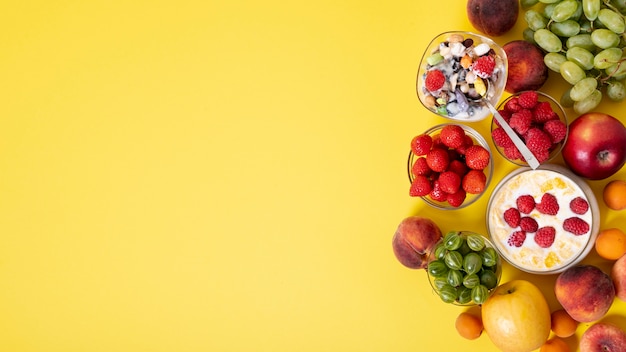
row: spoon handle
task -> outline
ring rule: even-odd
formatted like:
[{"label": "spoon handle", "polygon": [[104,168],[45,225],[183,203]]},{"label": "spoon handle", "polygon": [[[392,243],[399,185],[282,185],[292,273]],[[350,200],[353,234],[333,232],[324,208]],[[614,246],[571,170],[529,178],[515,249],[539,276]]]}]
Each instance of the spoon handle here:
[{"label": "spoon handle", "polygon": [[496,120],[504,130],[511,139],[524,158],[527,163],[533,170],[538,168],[541,165],[533,154],[528,148],[525,144],[513,130],[499,113],[495,107],[485,98],[484,101],[494,116]]}]

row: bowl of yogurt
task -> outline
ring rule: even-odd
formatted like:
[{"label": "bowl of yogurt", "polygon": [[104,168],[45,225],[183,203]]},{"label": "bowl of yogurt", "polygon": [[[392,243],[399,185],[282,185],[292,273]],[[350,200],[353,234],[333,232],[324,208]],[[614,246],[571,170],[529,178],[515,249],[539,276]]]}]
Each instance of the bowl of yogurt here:
[{"label": "bowl of yogurt", "polygon": [[508,174],[495,186],[487,206],[487,228],[490,238],[501,257],[513,266],[523,271],[534,274],[557,274],[581,262],[589,253],[594,246],[599,229],[600,217],[597,201],[591,189],[584,181],[564,167],[552,164],[545,164],[534,170],[528,167],[521,167]]},{"label": "bowl of yogurt", "polygon": [[429,110],[438,115],[452,120],[470,122],[482,120],[491,114],[486,102],[490,102],[492,106],[496,106],[502,95],[506,85],[508,65],[505,51],[499,45],[489,38],[472,32],[452,31],[437,35],[428,45],[420,61],[416,83],[416,89],[420,102]]}]

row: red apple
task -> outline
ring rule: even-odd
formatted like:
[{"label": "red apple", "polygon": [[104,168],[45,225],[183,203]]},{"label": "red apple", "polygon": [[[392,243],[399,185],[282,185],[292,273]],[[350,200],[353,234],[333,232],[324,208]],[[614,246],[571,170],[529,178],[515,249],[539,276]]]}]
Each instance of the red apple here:
[{"label": "red apple", "polygon": [[621,121],[610,115],[598,112],[590,112],[579,116],[570,124],[568,137],[563,147],[562,152],[565,163],[573,172],[582,177],[592,180],[599,180],[607,178],[619,171],[626,162],[626,128]]}]

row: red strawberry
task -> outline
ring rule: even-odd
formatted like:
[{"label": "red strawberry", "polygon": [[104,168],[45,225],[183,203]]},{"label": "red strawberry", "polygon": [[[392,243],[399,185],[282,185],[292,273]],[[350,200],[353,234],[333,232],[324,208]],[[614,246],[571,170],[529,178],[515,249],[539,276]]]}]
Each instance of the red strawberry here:
[{"label": "red strawberry", "polygon": [[525,214],[529,214],[535,207],[536,206],[534,198],[530,195],[522,195],[517,198],[516,202],[517,208],[520,212],[521,213]]},{"label": "red strawberry", "polygon": [[433,171],[429,168],[425,157],[418,157],[420,158],[416,159],[412,166],[411,170],[413,175],[418,175],[429,176],[432,172]]},{"label": "red strawberry", "polygon": [[567,219],[563,222],[563,226],[564,230],[571,233],[575,235],[582,235],[588,232],[590,227],[588,223],[582,219],[577,217],[572,217]]},{"label": "red strawberry", "polygon": [[460,125],[448,124],[450,125],[445,125],[442,129],[440,133],[440,139],[444,145],[450,148],[457,148],[461,147],[464,143],[465,133],[464,129]]},{"label": "red strawberry", "polygon": [[440,187],[439,185],[439,181],[438,180],[434,180],[432,184],[432,189],[429,195],[430,198],[435,201],[440,202],[445,202],[447,199],[447,193],[443,192]]},{"label": "red strawberry", "polygon": [[540,202],[535,206],[540,213],[548,215],[556,215],[560,208],[556,197],[549,193],[545,193],[542,197]]},{"label": "red strawberry", "polygon": [[530,150],[534,152],[536,151],[547,150],[552,146],[552,142],[549,135],[539,128],[533,127],[528,130],[524,136],[525,143]]},{"label": "red strawberry", "polygon": [[504,148],[509,147],[514,145],[511,139],[506,132],[505,132],[503,128],[499,127],[496,127],[492,132],[492,137],[495,145]]},{"label": "red strawberry", "polygon": [[448,166],[449,162],[449,155],[447,151],[443,149],[439,148],[434,148],[429,151],[426,156],[426,160],[428,165],[430,169],[436,172],[442,172],[446,170]]},{"label": "red strawberry", "polygon": [[474,144],[474,141],[468,134],[464,135],[464,142],[460,147],[456,148],[456,150],[459,154],[464,155],[466,151],[466,149]]},{"label": "red strawberry", "polygon": [[538,230],[538,224],[535,219],[531,217],[525,216],[526,217],[521,217],[520,221],[520,225],[519,225],[521,229],[522,230],[528,233],[532,233]]},{"label": "red strawberry", "polygon": [[483,192],[486,187],[486,176],[482,170],[476,170],[472,169],[463,177],[462,182],[462,187],[467,193],[474,194],[479,194]]},{"label": "red strawberry", "polygon": [[445,83],[446,79],[442,71],[435,69],[428,72],[425,79],[425,86],[428,91],[435,92],[442,88]]},{"label": "red strawberry", "polygon": [[431,148],[433,143],[433,140],[431,136],[427,134],[422,134],[414,137],[411,142],[411,149],[414,154],[419,156],[426,155]]},{"label": "red strawberry", "polygon": [[560,120],[556,119],[550,120],[545,122],[543,126],[543,130],[549,135],[552,142],[554,144],[558,143],[564,140],[567,134],[568,130],[566,124]]},{"label": "red strawberry", "polygon": [[511,246],[517,247],[521,247],[523,244],[526,238],[526,233],[522,231],[514,231],[509,237],[507,241],[507,243]]},{"label": "red strawberry", "polygon": [[495,59],[491,56],[485,55],[478,58],[472,65],[472,71],[478,76],[482,78],[487,78],[491,76],[495,68]]},{"label": "red strawberry", "polygon": [[544,123],[547,121],[559,118],[557,114],[553,110],[549,102],[538,102],[533,111],[533,121],[539,123]]},{"label": "red strawberry", "polygon": [[503,215],[505,221],[510,227],[515,228],[519,226],[521,218],[519,210],[516,208],[511,207],[504,212]]},{"label": "red strawberry", "polygon": [[468,171],[469,170],[466,164],[460,160],[456,159],[449,162],[448,171],[451,171],[456,173],[461,176],[464,176]]},{"label": "red strawberry", "polygon": [[460,176],[454,172],[450,171],[445,171],[439,174],[438,180],[440,189],[447,193],[451,194],[456,193],[459,189],[461,185],[461,176]]},{"label": "red strawberry", "polygon": [[579,214],[580,215],[584,214],[588,211],[589,207],[588,201],[581,197],[576,197],[570,201],[570,208],[575,214]]},{"label": "red strawberry", "polygon": [[541,228],[536,231],[534,238],[535,242],[542,248],[548,248],[554,243],[556,232],[555,228],[551,226],[547,226]]},{"label": "red strawberry", "polygon": [[521,93],[518,97],[518,102],[520,106],[526,109],[531,109],[537,104],[538,100],[538,93],[535,91],[526,91]]},{"label": "red strawberry", "polygon": [[427,177],[422,175],[417,175],[411,184],[409,195],[413,197],[419,197],[427,195],[431,192],[432,188],[431,181]]},{"label": "red strawberry", "polygon": [[479,145],[472,145],[466,149],[465,157],[465,161],[468,167],[472,169],[482,170],[488,166],[490,159],[490,154],[488,150],[483,147]]},{"label": "red strawberry", "polygon": [[451,194],[447,194],[447,201],[450,205],[454,207],[458,207],[462,205],[466,197],[466,193],[462,188],[458,188],[460,189],[455,193]]},{"label": "red strawberry", "polygon": [[510,127],[518,133],[518,134],[523,135],[530,129],[532,121],[532,114],[529,110],[525,109],[521,109],[511,115],[509,122]]}]

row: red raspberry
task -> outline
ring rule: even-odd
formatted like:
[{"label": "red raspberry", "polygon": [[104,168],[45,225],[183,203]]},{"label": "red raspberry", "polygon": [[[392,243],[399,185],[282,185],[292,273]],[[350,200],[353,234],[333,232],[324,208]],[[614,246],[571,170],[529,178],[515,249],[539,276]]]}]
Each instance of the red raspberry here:
[{"label": "red raspberry", "polygon": [[549,135],[539,128],[533,127],[528,130],[524,135],[524,139],[525,143],[530,150],[534,152],[536,151],[547,150],[552,146],[552,142]]},{"label": "red raspberry", "polygon": [[505,147],[503,151],[504,154],[507,159],[514,160],[521,159],[522,157],[521,153],[517,148],[515,145],[510,145],[512,146]]},{"label": "red raspberry", "polygon": [[419,197],[427,195],[431,192],[432,186],[431,182],[428,177],[421,175],[416,176],[411,184],[409,195],[413,197]]},{"label": "red raspberry", "polygon": [[558,203],[557,198],[553,195],[549,193],[545,193],[542,197],[540,202],[535,206],[540,213],[548,215],[556,215],[558,212],[560,207]]},{"label": "red raspberry", "polygon": [[435,201],[440,202],[445,202],[447,199],[447,193],[443,192],[440,187],[439,185],[439,181],[438,180],[434,180],[432,184],[432,189],[429,195],[430,198]]},{"label": "red raspberry", "polygon": [[[498,110],[498,111],[504,120],[508,123],[513,112],[506,109],[506,104],[504,109],[502,109]],[[501,127],[500,123],[496,120],[494,118],[493,122],[499,127]]]},{"label": "red raspberry", "polygon": [[500,147],[503,148],[509,147],[514,145],[511,139],[508,135],[504,130],[504,129],[500,127],[496,127],[492,132],[492,137],[495,145]]},{"label": "red raspberry", "polygon": [[438,179],[441,190],[447,193],[451,194],[456,193],[459,189],[461,185],[461,176],[460,176],[454,172],[450,171],[445,171],[440,173]]},{"label": "red raspberry", "polygon": [[428,165],[430,169],[436,172],[442,172],[446,170],[448,166],[449,162],[449,155],[447,151],[443,149],[439,148],[434,148],[429,151],[426,156],[426,160]]},{"label": "red raspberry", "polygon": [[543,126],[543,130],[549,135],[552,142],[554,144],[558,143],[564,140],[568,132],[567,127],[565,123],[558,119],[553,119],[555,120],[550,120],[545,122]]},{"label": "red raspberry", "polygon": [[547,121],[559,118],[557,114],[553,110],[549,102],[538,102],[536,106],[534,107],[533,112],[533,121],[537,123],[544,123]]},{"label": "red raspberry", "polygon": [[445,83],[446,79],[444,73],[439,70],[435,69],[428,72],[425,79],[425,86],[427,90],[431,92],[435,92],[442,88]]},{"label": "red raspberry", "polygon": [[532,121],[532,114],[529,110],[523,109],[512,114],[509,123],[510,127],[518,133],[518,134],[523,135],[530,129]]},{"label": "red raspberry", "polygon": [[532,233],[538,230],[538,224],[535,219],[531,217],[525,216],[526,217],[521,217],[520,221],[520,225],[519,225],[521,229],[522,230],[528,233]]},{"label": "red raspberry", "polygon": [[526,91],[521,93],[518,97],[518,102],[520,106],[526,109],[530,109],[534,108],[538,101],[538,93],[535,91]]},{"label": "red raspberry", "polygon": [[433,144],[433,140],[431,136],[426,134],[422,134],[414,137],[411,142],[411,149],[414,154],[419,156],[426,155],[431,148]]},{"label": "red raspberry", "polygon": [[588,232],[590,227],[588,223],[582,219],[578,217],[572,217],[565,220],[563,224],[564,230],[571,233],[575,235],[582,235]]},{"label": "red raspberry", "polygon": [[451,171],[456,173],[461,176],[464,176],[468,171],[469,170],[466,164],[460,160],[456,159],[449,162],[448,171]]},{"label": "red raspberry", "polygon": [[429,176],[432,172],[433,171],[429,168],[425,157],[421,157],[417,159],[416,159],[413,164],[411,170],[413,175],[418,175]]},{"label": "red raspberry", "polygon": [[546,226],[538,229],[534,237],[535,242],[542,248],[548,248],[554,243],[556,232],[555,228],[551,226]]},{"label": "red raspberry", "polygon": [[504,212],[503,216],[505,221],[511,228],[515,228],[519,226],[521,218],[519,210],[516,208],[511,207]]},{"label": "red raspberry", "polygon": [[487,78],[491,76],[495,68],[495,60],[492,56],[485,55],[478,58],[472,65],[472,71],[478,76],[482,78]]},{"label": "red raspberry", "polygon": [[444,145],[450,148],[457,148],[461,147],[464,143],[465,133],[464,129],[460,126],[451,124],[452,125],[445,125],[442,129],[440,133],[440,139]]},{"label": "red raspberry", "polygon": [[516,202],[517,208],[520,212],[521,213],[525,214],[529,214],[535,207],[536,206],[534,198],[530,195],[522,195],[517,198]]},{"label": "red raspberry", "polygon": [[588,201],[581,197],[576,197],[570,201],[570,208],[575,214],[579,214],[580,215],[584,214],[588,211],[589,207]]},{"label": "red raspberry", "polygon": [[472,169],[463,177],[462,182],[462,187],[467,193],[472,194],[479,194],[483,192],[486,187],[486,176],[482,170],[476,170]]},{"label": "red raspberry", "polygon": [[466,197],[466,193],[462,188],[458,188],[460,189],[455,193],[451,194],[447,194],[447,201],[450,205],[454,207],[458,207],[462,205]]},{"label": "red raspberry", "polygon": [[511,246],[517,247],[521,247],[523,244],[526,238],[526,233],[522,231],[514,231],[509,237],[507,241],[507,243]]},{"label": "red raspberry", "polygon": [[466,149],[465,157],[465,161],[468,167],[472,169],[482,170],[488,166],[490,159],[490,154],[488,150],[483,147],[479,145],[472,145]]},{"label": "red raspberry", "polygon": [[504,110],[505,110],[511,113],[519,111],[519,110],[523,108],[519,105],[518,98],[516,97],[512,97],[508,100],[507,100],[504,106]]},{"label": "red raspberry", "polygon": [[548,149],[541,149],[543,150],[532,151],[533,154],[539,163],[543,163],[549,159],[550,157],[550,150]]}]

